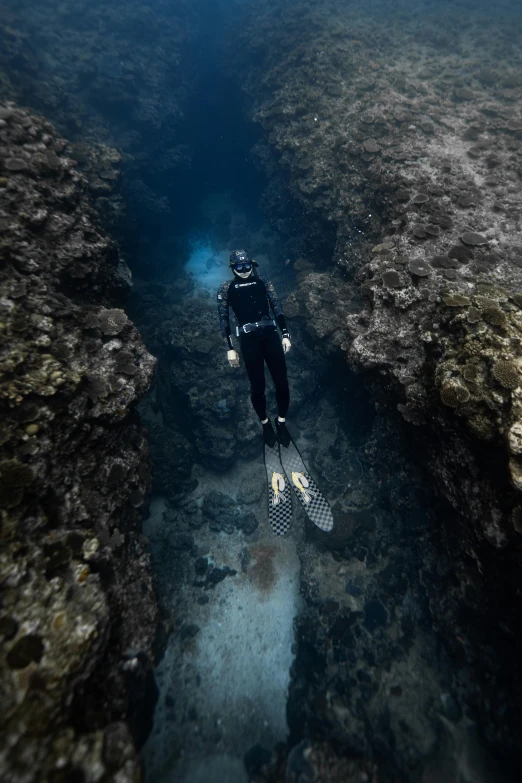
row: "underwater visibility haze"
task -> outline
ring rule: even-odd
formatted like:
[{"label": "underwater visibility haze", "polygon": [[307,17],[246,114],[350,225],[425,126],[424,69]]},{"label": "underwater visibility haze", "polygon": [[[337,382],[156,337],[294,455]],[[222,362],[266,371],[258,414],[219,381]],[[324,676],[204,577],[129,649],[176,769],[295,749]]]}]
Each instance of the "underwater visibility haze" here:
[{"label": "underwater visibility haze", "polygon": [[0,10],[0,778],[15,783],[518,783],[521,777],[522,345],[522,6],[510,0],[224,0],[3,0]]}]

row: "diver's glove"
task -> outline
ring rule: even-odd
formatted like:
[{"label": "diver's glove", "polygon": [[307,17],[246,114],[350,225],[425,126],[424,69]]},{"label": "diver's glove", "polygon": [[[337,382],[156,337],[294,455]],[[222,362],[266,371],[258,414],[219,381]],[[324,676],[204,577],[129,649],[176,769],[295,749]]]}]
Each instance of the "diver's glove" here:
[{"label": "diver's glove", "polygon": [[227,351],[227,358],[229,363],[231,367],[238,367],[239,365],[239,356],[237,352],[233,349]]},{"label": "diver's glove", "polygon": [[283,337],[282,341],[282,345],[284,353],[288,353],[291,347],[291,342],[289,338],[287,337]]}]

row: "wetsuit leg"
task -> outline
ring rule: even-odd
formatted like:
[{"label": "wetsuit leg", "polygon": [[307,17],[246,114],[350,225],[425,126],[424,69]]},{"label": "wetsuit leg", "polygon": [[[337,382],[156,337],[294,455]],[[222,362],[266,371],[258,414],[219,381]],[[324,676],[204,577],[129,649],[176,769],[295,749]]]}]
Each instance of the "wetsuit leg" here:
[{"label": "wetsuit leg", "polygon": [[262,338],[256,335],[246,335],[241,337],[241,350],[251,387],[251,400],[255,411],[261,421],[266,420],[265,374],[264,376],[264,359],[262,342]]},{"label": "wetsuit leg", "polygon": [[289,388],[287,376],[286,360],[278,332],[274,331],[269,332],[263,339],[264,354],[264,358],[271,375],[274,382],[276,399],[278,407],[278,413],[281,418],[285,418],[289,405]]}]

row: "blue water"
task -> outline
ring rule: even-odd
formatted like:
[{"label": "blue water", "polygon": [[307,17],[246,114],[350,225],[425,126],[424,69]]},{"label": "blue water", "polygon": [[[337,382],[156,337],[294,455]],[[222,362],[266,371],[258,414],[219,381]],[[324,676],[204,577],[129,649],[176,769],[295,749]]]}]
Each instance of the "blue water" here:
[{"label": "blue water", "polygon": [[202,288],[214,294],[217,290],[220,284],[230,276],[229,262],[229,258],[231,250],[227,249],[220,251],[215,251],[207,238],[191,240],[191,250],[189,259],[184,266],[184,270],[194,281],[197,288]]}]

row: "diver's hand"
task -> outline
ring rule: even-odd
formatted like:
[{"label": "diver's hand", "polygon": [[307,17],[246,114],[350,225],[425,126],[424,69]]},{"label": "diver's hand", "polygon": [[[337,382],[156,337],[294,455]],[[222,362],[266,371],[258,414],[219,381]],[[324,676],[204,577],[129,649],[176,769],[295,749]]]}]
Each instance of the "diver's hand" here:
[{"label": "diver's hand", "polygon": [[285,337],[282,340],[282,344],[283,350],[285,354],[289,352],[291,347],[291,343],[289,338]]},{"label": "diver's hand", "polygon": [[234,349],[227,351],[227,358],[229,363],[231,367],[238,367],[239,365],[239,356],[238,354]]}]

